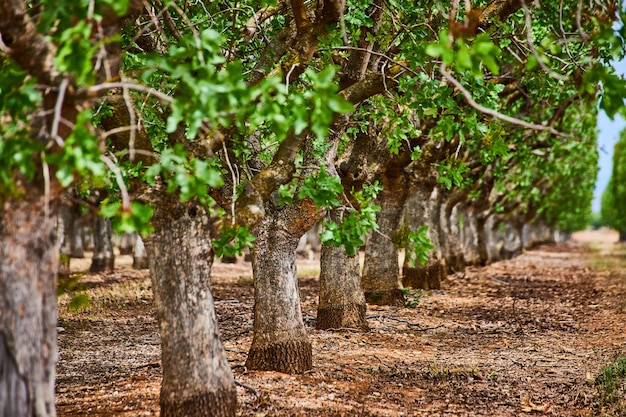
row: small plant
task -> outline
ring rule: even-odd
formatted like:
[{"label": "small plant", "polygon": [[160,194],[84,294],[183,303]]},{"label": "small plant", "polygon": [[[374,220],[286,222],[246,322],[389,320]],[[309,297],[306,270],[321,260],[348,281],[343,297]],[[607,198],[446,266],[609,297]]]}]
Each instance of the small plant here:
[{"label": "small plant", "polygon": [[595,385],[598,390],[599,396],[599,405],[602,410],[608,412],[610,409],[612,413],[606,415],[622,415],[626,410],[626,357],[620,357],[602,368],[599,375],[595,378]]},{"label": "small plant", "polygon": [[381,291],[375,291],[377,292],[372,293],[370,297],[372,302],[376,302],[382,298],[383,294],[383,292]]},{"label": "small plant", "polygon": [[403,288],[402,291],[405,301],[405,306],[409,308],[416,308],[419,304],[421,300],[424,295],[424,291],[417,289]]},{"label": "small plant", "polygon": [[89,305],[90,303],[90,298],[83,290],[78,282],[85,274],[64,275],[60,274],[57,277],[57,298],[64,294],[68,294],[70,298],[68,305],[69,311],[77,311]]}]

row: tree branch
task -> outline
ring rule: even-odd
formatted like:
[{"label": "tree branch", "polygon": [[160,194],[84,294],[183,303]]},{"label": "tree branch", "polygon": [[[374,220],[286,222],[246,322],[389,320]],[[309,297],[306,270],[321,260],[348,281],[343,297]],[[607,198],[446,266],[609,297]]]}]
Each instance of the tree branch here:
[{"label": "tree branch", "polygon": [[547,131],[555,135],[573,139],[573,136],[559,131],[550,126],[541,125],[527,122],[523,120],[506,115],[492,109],[483,106],[476,102],[469,91],[456,79],[447,71],[445,63],[442,63],[440,67],[440,73],[446,80],[457,88],[463,95],[470,106],[484,114],[489,115],[506,122],[529,129],[543,131]]}]

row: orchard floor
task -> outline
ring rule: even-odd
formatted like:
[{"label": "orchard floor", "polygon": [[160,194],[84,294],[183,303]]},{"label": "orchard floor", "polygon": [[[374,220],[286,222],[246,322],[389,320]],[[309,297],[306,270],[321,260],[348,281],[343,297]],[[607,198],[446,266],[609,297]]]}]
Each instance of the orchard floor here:
[{"label": "orchard floor", "polygon": [[[619,406],[601,406],[601,398],[593,382],[603,366],[618,357],[626,356],[626,246],[614,243],[617,235],[606,232],[583,232],[566,244],[539,247],[514,259],[481,268],[469,268],[464,275],[449,276],[442,290],[423,293],[418,305],[405,308],[369,307],[367,314],[371,331],[364,333],[353,331],[317,331],[315,325],[318,284],[316,261],[302,261],[299,267],[303,314],[313,346],[314,369],[303,375],[248,371],[243,367],[252,336],[253,291],[249,264],[215,265],[213,272],[214,291],[222,335],[238,386],[239,416],[520,416],[527,415],[578,416],[622,415]],[[92,303],[78,312],[68,311],[66,295],[60,299],[57,410],[59,416],[132,416],[157,415],[161,377],[159,339],[147,271],[130,270],[128,257],[119,257],[115,274],[86,274],[81,281]],[[77,271],[88,267],[88,261],[71,260]]]}]

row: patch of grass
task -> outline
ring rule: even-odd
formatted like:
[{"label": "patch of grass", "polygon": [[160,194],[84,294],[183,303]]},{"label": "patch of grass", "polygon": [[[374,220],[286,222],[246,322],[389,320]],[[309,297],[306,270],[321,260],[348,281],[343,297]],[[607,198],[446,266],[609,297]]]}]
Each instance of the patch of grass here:
[{"label": "patch of grass", "polygon": [[402,292],[405,299],[405,306],[409,308],[416,308],[419,304],[422,298],[426,293],[422,290],[418,289],[402,288]]},{"label": "patch of grass", "polygon": [[446,364],[444,364],[433,362],[425,373],[426,378],[434,382],[438,382],[456,380],[479,379],[483,379],[483,378],[477,366],[472,366],[468,368],[451,368]]},{"label": "patch of grass", "polygon": [[144,278],[140,279],[133,279],[122,282],[118,282],[96,287],[83,289],[81,294],[88,298],[89,302],[83,304],[79,311],[72,307],[72,298],[66,294],[58,298],[59,318],[81,317],[84,318],[94,316],[109,312],[112,310],[141,307],[147,308],[152,302],[152,296],[151,283],[149,278]]},{"label": "patch of grass", "polygon": [[311,265],[298,265],[297,268],[297,276],[300,278],[314,278],[319,276],[320,274],[320,269],[319,264],[315,264]]},{"label": "patch of grass", "polygon": [[626,415],[626,357],[621,357],[616,359],[602,368],[594,383],[598,391],[599,397],[599,415],[606,416],[621,416]]},{"label": "patch of grass", "polygon": [[383,294],[383,292],[381,291],[375,291],[377,292],[372,293],[370,297],[372,301],[372,302],[376,302],[380,300],[382,298]]},{"label": "patch of grass", "polygon": [[70,311],[77,311],[89,305],[90,301],[89,295],[85,293],[81,285],[79,285],[79,280],[84,276],[83,272],[78,274],[71,275],[57,274],[57,298],[67,295],[68,300],[67,302],[67,306]]}]

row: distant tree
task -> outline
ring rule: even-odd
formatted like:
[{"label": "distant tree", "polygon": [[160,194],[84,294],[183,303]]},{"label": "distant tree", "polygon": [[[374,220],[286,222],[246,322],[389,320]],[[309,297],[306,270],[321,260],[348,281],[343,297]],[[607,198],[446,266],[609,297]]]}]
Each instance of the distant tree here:
[{"label": "distant tree", "polygon": [[620,243],[626,241],[626,129],[621,131],[618,140],[614,147],[612,172],[607,186],[602,195],[601,202],[601,214],[602,224],[606,225],[618,231]]}]

